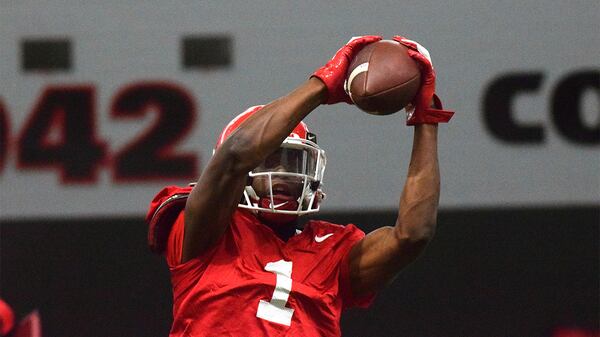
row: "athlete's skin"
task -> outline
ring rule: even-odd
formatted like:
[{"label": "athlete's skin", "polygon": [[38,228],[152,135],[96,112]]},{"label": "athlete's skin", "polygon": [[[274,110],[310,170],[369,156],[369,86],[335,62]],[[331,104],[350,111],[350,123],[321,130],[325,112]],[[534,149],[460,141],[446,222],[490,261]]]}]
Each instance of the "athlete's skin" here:
[{"label": "athlete's skin", "polygon": [[[194,258],[213,246],[224,233],[237,206],[246,183],[247,175],[272,153],[277,150],[296,125],[311,112],[327,100],[327,86],[318,78],[312,77],[289,94],[272,102],[252,115],[217,149],[187,200],[185,211],[185,231],[182,256],[182,263]],[[352,248],[349,259],[352,292],[357,297],[377,290],[391,281],[400,270],[415,259],[420,254],[435,232],[440,180],[437,156],[437,124],[417,124],[415,128],[411,159],[407,178],[400,198],[398,215],[395,225],[380,228],[370,233]],[[264,224],[274,228],[279,237],[286,240],[293,234],[295,222],[283,227],[268,223]],[[288,184],[289,194],[295,188],[284,181],[278,181],[277,184]],[[261,191],[260,182],[254,182],[254,187]]]}]

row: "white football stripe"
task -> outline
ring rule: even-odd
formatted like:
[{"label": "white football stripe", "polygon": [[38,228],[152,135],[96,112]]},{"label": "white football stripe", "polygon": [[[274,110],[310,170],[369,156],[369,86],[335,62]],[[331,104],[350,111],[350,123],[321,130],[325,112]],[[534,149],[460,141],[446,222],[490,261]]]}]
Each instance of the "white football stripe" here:
[{"label": "white football stripe", "polygon": [[366,62],[361,64],[354,69],[353,70],[348,78],[346,85],[346,91],[350,96],[351,99],[352,97],[351,92],[350,90],[352,82],[356,76],[357,76],[361,73],[368,71],[369,66],[369,62]]}]

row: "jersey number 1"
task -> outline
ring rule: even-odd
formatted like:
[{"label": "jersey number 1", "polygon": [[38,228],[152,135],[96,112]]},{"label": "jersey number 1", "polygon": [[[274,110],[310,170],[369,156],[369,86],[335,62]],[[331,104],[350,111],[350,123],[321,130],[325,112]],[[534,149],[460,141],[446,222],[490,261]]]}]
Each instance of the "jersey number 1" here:
[{"label": "jersey number 1", "polygon": [[276,283],[273,295],[270,301],[260,300],[256,315],[259,318],[279,324],[290,326],[294,309],[286,307],[292,287],[292,281],[291,277],[292,269],[292,261],[279,260],[279,261],[267,263],[265,270],[276,274]]}]

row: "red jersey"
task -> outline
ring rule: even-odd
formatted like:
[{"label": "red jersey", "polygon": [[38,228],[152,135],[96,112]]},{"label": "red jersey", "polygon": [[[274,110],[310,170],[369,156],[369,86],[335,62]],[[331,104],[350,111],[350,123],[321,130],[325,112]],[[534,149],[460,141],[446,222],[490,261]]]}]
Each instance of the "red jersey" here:
[{"label": "red jersey", "polygon": [[342,309],[351,306],[368,306],[374,295],[354,299],[349,290],[349,276],[347,256],[353,245],[363,238],[365,234],[353,225],[342,226],[322,221],[309,221],[303,230],[284,243],[268,226],[264,225],[249,211],[238,209],[233,215],[230,225],[216,245],[201,255],[184,263],[180,263],[184,228],[183,212],[179,213],[172,226],[166,245],[166,257],[170,268],[174,302],[173,312],[174,320],[170,335],[174,337],[193,336],[298,336],[307,337],[340,336],[340,320]]}]

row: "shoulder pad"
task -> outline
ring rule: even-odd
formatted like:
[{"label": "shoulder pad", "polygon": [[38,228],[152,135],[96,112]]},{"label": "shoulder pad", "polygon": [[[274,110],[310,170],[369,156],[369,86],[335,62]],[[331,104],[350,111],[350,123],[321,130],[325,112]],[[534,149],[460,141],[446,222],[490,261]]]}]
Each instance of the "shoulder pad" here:
[{"label": "shoulder pad", "polygon": [[167,240],[174,222],[179,214],[184,208],[188,197],[193,187],[185,187],[169,186],[164,188],[157,194],[151,202],[146,218],[146,222],[148,225],[148,244],[151,251],[160,255],[165,250]]}]

